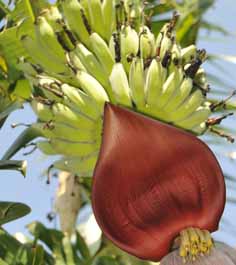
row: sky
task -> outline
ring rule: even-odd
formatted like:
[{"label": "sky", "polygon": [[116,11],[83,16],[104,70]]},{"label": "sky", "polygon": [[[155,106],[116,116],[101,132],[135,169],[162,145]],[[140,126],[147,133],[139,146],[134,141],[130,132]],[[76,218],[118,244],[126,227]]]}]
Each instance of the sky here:
[{"label": "sky", "polygon": [[[25,179],[18,173],[13,171],[0,171],[0,177],[1,181],[0,190],[0,200],[5,201],[17,201],[25,203],[32,208],[32,212],[27,216],[4,226],[10,233],[22,232],[26,232],[25,226],[29,223],[36,220],[41,221],[49,227],[54,227],[56,223],[49,223],[45,216],[52,210],[53,197],[57,184],[56,179],[53,179],[50,185],[46,185],[46,179],[43,173],[50,164],[49,159],[38,151],[29,156],[24,156],[22,151],[13,158],[21,160],[27,159],[28,163],[27,175]],[[222,36],[221,34],[210,34],[207,32],[202,32],[201,37],[198,43],[198,48],[205,48],[209,54],[219,54],[232,55],[236,56],[236,25],[235,0],[217,0],[214,8],[206,14],[205,19],[221,25],[229,31],[235,33],[235,35],[231,37]],[[35,121],[36,118],[29,107],[26,106],[24,110],[17,111],[11,115],[0,132],[0,157],[17,136],[24,128],[20,127],[14,129],[10,128],[12,123],[26,122],[29,123]],[[215,233],[215,237],[233,246],[236,246],[236,206],[232,206],[231,204],[227,204],[225,209],[223,221],[221,224],[219,232]],[[236,64],[220,62],[224,70],[217,70],[209,64],[205,64],[205,68],[224,78],[228,85],[229,89],[236,89]],[[217,153],[223,150],[214,149],[215,152],[224,171],[235,175],[236,162],[229,162]],[[227,144],[227,151],[236,151],[236,144]],[[229,195],[234,196],[234,192],[231,188],[226,191]]]}]

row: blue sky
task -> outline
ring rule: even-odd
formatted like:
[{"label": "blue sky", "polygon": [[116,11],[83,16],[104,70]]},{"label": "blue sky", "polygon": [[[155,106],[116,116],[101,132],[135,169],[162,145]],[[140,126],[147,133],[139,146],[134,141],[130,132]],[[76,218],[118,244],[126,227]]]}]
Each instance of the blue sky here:
[{"label": "blue sky", "polygon": [[[50,165],[50,161],[43,155],[37,151],[30,156],[25,157],[22,152],[16,155],[15,159],[28,159],[28,171],[25,179],[18,173],[10,171],[0,171],[1,184],[0,189],[0,199],[6,201],[18,201],[23,202],[31,206],[32,210],[31,214],[17,221],[5,225],[5,228],[12,233],[20,231],[25,231],[25,225],[35,220],[39,220],[49,226],[54,226],[55,224],[49,223],[46,218],[46,214],[51,210],[53,196],[56,186],[56,180],[52,181],[51,185],[46,185],[46,180],[43,176],[43,172]],[[229,31],[236,34],[236,25],[235,0],[217,0],[215,6],[206,15],[206,19],[224,27]],[[202,32],[198,45],[199,48],[205,48],[210,53],[224,54],[236,56],[236,35],[232,37],[226,37],[219,34],[209,34],[206,32]],[[28,106],[24,109],[12,114],[0,132],[0,157],[10,144],[22,130],[22,128],[11,129],[11,124],[21,122],[30,122],[35,120],[35,116]],[[227,204],[224,215],[225,219],[220,228],[220,232],[216,233],[216,237],[232,245],[236,246],[236,212],[236,206]],[[225,63],[221,62],[221,66],[225,69],[225,72],[213,68],[210,64],[206,64],[205,68],[220,76],[224,76],[225,81],[229,84],[229,88],[236,89],[236,64]],[[224,171],[235,175],[235,162],[229,162],[225,159],[219,156],[220,163]],[[236,145],[227,144],[227,151],[236,151]],[[214,149],[216,155],[223,150]],[[227,194],[234,195],[233,191],[229,189]],[[232,227],[228,225],[231,223]]]}]

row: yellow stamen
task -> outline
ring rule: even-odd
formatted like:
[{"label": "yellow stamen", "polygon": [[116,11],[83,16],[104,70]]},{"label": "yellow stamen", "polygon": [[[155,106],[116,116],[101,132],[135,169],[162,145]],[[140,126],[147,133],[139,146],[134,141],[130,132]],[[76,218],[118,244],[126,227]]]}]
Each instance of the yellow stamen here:
[{"label": "yellow stamen", "polygon": [[181,231],[180,236],[180,248],[179,253],[180,255],[183,259],[184,263],[189,260],[192,261],[196,260],[196,258],[200,255],[204,255],[209,254],[211,250],[214,245],[210,232],[206,230],[201,230],[197,228],[191,228],[193,227]]}]

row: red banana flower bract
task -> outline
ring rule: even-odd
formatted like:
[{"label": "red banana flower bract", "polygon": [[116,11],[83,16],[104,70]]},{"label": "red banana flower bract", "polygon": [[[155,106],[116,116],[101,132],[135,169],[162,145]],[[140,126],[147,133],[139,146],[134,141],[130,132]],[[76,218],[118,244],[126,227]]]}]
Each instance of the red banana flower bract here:
[{"label": "red banana flower bract", "polygon": [[190,227],[197,227],[212,232],[216,230],[225,205],[225,185],[222,171],[215,157],[209,148],[195,136],[182,130],[126,109],[106,103],[104,117],[102,145],[94,175],[92,198],[93,209],[98,223],[106,236],[120,248],[140,258],[149,260],[158,261],[170,251],[173,241],[183,229]]}]

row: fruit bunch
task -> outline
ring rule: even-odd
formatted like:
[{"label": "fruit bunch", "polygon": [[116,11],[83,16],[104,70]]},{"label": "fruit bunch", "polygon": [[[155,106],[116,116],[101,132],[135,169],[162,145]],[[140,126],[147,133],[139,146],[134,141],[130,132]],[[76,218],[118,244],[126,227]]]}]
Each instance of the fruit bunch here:
[{"label": "fruit bunch", "polygon": [[213,109],[205,97],[209,88],[204,70],[201,66],[207,56],[205,50],[199,50],[193,45],[183,48],[176,42],[175,28],[178,17],[175,13],[170,23],[165,24],[156,37],[148,26],[148,17],[145,13],[145,4],[140,0],[127,0],[123,1],[99,0],[59,0],[57,6],[53,5],[42,11],[35,21],[35,31],[30,35],[20,34],[21,42],[28,54],[27,58],[20,58],[18,66],[24,73],[26,78],[31,82],[33,93],[31,104],[39,119],[33,126],[46,140],[37,141],[37,147],[48,155],[60,154],[62,158],[54,163],[55,168],[72,172],[80,176],[92,176],[101,144],[104,106],[105,102],[121,105],[155,119],[160,120],[199,135],[205,132],[208,125],[207,121]]}]

